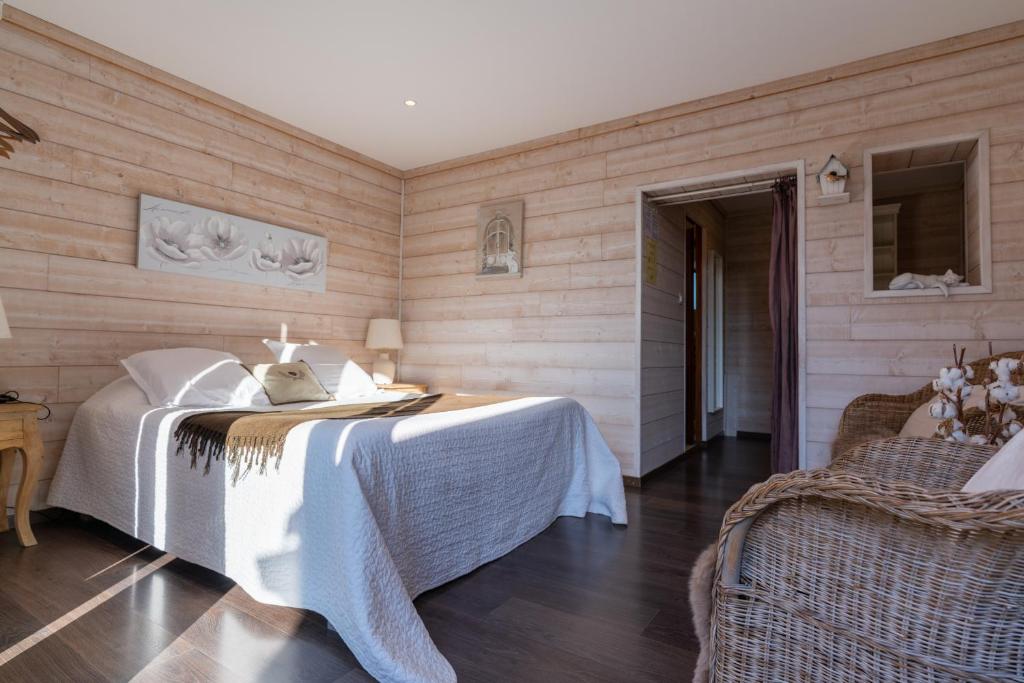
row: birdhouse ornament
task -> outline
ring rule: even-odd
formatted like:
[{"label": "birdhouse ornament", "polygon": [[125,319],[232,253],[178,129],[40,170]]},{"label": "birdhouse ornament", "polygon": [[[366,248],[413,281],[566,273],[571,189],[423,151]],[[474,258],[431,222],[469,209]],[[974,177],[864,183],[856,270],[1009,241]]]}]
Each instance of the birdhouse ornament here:
[{"label": "birdhouse ornament", "polygon": [[835,195],[844,193],[848,174],[848,169],[839,159],[836,155],[832,154],[817,176],[820,184],[822,195]]}]

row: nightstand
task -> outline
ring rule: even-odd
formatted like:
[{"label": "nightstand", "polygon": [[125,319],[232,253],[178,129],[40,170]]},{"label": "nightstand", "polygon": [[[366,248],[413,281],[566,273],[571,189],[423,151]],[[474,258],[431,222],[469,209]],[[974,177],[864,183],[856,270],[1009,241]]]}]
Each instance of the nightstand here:
[{"label": "nightstand", "polygon": [[22,475],[16,501],[15,523],[18,539],[22,546],[33,546],[37,543],[29,524],[29,508],[36,485],[43,456],[43,448],[38,429],[37,418],[38,405],[25,403],[0,404],[0,509],[4,510],[0,518],[0,531],[7,531],[9,527],[6,511],[7,493],[13,472],[15,456],[20,452],[22,459]]},{"label": "nightstand", "polygon": [[427,384],[409,383],[392,383],[390,384],[381,384],[377,385],[379,389],[391,391],[402,391],[412,393],[428,393],[427,388]]}]

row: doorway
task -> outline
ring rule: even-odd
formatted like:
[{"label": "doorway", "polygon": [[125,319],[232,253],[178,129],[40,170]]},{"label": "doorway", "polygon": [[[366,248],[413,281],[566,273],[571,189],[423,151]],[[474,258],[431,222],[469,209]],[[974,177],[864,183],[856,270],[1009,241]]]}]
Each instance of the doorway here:
[{"label": "doorway", "polygon": [[641,476],[718,435],[768,436],[772,398],[771,328],[768,313],[768,258],[772,227],[772,187],[779,178],[796,177],[797,194],[796,265],[797,295],[795,305],[798,329],[797,425],[798,456],[801,467],[806,463],[806,405],[804,249],[804,188],[803,161],[713,176],[663,183],[638,189],[637,236],[637,384],[637,449]]}]

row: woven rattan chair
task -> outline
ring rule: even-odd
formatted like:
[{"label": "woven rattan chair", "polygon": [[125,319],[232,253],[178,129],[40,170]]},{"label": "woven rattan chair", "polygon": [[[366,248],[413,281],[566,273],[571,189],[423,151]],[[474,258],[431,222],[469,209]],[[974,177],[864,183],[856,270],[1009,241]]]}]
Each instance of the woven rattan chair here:
[{"label": "woven rattan chair", "polygon": [[854,475],[867,480],[895,483],[902,482],[933,490],[959,490],[998,449],[997,447],[945,442],[937,438],[903,437],[893,437],[866,443],[847,451],[832,462],[828,469],[834,472]]},{"label": "woven rattan chair", "polygon": [[777,475],[754,487],[726,514],[721,531],[713,590],[710,638],[710,681],[714,683],[797,682],[910,682],[1024,681],[1024,491],[969,494],[958,491],[975,470],[995,452],[995,447],[952,444],[935,439],[896,439],[867,443],[843,455],[830,468]]},{"label": "woven rattan chair", "polygon": [[[917,408],[935,398],[936,392],[930,383],[920,389],[904,395],[866,394],[855,398],[844,410],[840,422],[837,435],[832,445],[832,455],[833,461],[851,448],[868,441],[897,435],[907,420]],[[1018,358],[1022,357],[1022,351],[999,354],[969,362],[977,377],[983,377],[991,361],[1008,356]]]}]

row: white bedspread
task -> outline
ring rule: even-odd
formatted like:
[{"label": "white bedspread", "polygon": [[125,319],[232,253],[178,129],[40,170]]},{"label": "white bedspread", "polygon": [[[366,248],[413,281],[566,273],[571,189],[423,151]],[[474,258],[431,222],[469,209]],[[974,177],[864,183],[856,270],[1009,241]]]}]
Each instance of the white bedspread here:
[{"label": "white bedspread", "polygon": [[302,424],[289,432],[280,469],[262,476],[252,473],[233,487],[223,463],[215,463],[209,476],[189,469],[188,457],[174,455],[173,430],[180,418],[198,410],[150,407],[133,381],[124,377],[94,395],[78,410],[49,494],[49,504],[89,514],[163,550],[229,576],[259,601],[313,610],[325,616],[368,672],[381,681],[418,682],[455,681],[454,670],[433,644],[411,601],[418,595],[505,554],[545,529],[557,516],[599,513],[626,524],[625,502],[620,468],[587,412],[577,402],[563,398],[527,398],[455,412],[369,420],[326,420]]}]

